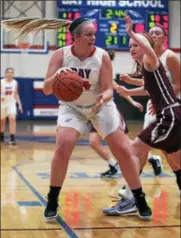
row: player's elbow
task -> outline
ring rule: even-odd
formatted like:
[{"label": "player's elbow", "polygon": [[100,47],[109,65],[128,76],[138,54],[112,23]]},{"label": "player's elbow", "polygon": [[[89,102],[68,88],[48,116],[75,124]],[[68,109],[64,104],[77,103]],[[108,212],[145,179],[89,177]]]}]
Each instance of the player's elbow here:
[{"label": "player's elbow", "polygon": [[53,93],[49,90],[45,89],[43,89],[43,93],[47,96],[48,96]]},{"label": "player's elbow", "polygon": [[43,89],[43,93],[47,96],[51,94],[52,94],[52,90],[48,87],[44,85]]},{"label": "player's elbow", "polygon": [[45,80],[44,82],[43,89],[43,93],[48,96],[48,95],[52,94],[52,85],[50,81],[49,80]]}]

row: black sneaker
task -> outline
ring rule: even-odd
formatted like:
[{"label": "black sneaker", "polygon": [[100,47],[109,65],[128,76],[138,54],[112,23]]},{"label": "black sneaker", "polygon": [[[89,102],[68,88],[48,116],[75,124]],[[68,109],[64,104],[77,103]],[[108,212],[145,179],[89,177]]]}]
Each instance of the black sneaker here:
[{"label": "black sneaker", "polygon": [[118,170],[114,167],[116,166],[109,165],[109,167],[110,169],[105,172],[100,174],[101,177],[111,177],[118,174]]},{"label": "black sneaker", "polygon": [[152,166],[155,176],[159,176],[157,175],[161,174],[162,170],[162,168],[160,156],[155,156],[150,158],[149,157],[148,161]]},{"label": "black sneaker", "polygon": [[57,213],[58,209],[58,197],[56,197],[56,198],[49,194],[48,193],[48,198],[47,205],[44,212],[44,216],[47,221],[55,220],[58,215]]},{"label": "black sneaker", "polygon": [[135,197],[135,199],[136,207],[138,208],[139,216],[142,219],[146,221],[151,220],[152,218],[152,212],[150,208],[147,204],[145,197],[145,194],[143,193],[142,192],[141,197],[140,196],[138,201]]},{"label": "black sneaker", "polygon": [[17,145],[16,141],[14,139],[13,141],[9,141],[9,146],[12,147],[16,147]]}]

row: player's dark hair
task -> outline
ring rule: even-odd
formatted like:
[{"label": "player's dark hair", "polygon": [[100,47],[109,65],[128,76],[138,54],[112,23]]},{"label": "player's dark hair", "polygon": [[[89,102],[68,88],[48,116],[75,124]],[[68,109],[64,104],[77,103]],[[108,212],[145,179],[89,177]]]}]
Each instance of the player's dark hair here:
[{"label": "player's dark hair", "polygon": [[111,60],[112,62],[114,60],[115,56],[115,51],[113,50],[107,50],[107,54],[108,53]]},{"label": "player's dark hair", "polygon": [[132,78],[142,78],[142,67],[136,60],[135,63],[133,67],[132,73],[129,73],[128,76]]},{"label": "player's dark hair", "polygon": [[155,27],[159,27],[163,32],[165,37],[166,35],[167,37],[167,34],[163,26],[159,24],[157,25],[156,25],[150,28],[151,29]]},{"label": "player's dark hair", "polygon": [[81,18],[78,18],[72,22],[69,28],[69,30],[72,34],[76,28],[83,23],[89,21],[89,20],[83,17],[79,17]]}]

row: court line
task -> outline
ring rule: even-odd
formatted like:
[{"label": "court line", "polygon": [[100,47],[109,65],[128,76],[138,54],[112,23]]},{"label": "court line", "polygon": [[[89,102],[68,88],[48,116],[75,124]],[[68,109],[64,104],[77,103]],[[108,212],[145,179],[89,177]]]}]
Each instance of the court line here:
[{"label": "court line", "polygon": [[[128,227],[130,226],[114,227],[96,227],[74,228],[74,230],[107,230],[114,229],[112,230],[127,229],[138,229],[136,228],[143,229],[147,229],[164,228],[176,228],[181,226],[179,225],[162,225],[158,226],[132,226]],[[1,231],[59,231],[63,229],[57,228],[43,228],[37,229],[39,228],[31,229],[27,228],[29,229],[1,229]]]},{"label": "court line", "polygon": [[[21,179],[32,192],[41,202],[45,207],[47,203],[46,201],[40,194],[28,181],[18,169],[18,166],[21,166],[21,164],[17,164],[19,165],[16,165],[12,167],[13,169],[18,175]],[[73,231],[59,215],[56,219],[56,220],[59,224],[71,238],[78,238],[78,237]]]}]

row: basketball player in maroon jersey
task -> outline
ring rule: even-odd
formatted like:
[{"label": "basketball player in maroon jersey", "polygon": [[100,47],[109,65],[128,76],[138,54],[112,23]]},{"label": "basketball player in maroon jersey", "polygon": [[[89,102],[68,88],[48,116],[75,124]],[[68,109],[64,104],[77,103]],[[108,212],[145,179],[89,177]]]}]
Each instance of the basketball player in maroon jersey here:
[{"label": "basketball player in maroon jersey", "polygon": [[[173,88],[174,92],[178,99],[180,99],[180,63],[178,58],[174,52],[169,49],[166,49],[165,45],[164,45],[166,38],[166,33],[164,29],[161,25],[157,25],[157,26],[152,27],[149,32],[149,34],[153,40],[154,44],[154,51],[164,67],[167,76]],[[130,77],[127,75],[121,75],[123,81],[132,84],[139,86],[145,85],[144,84],[144,80],[140,79],[142,75],[141,76],[142,72],[140,70],[140,66],[137,61],[136,64],[136,71],[133,75],[140,75],[138,80]],[[152,109],[153,108],[150,99],[147,104],[147,109],[144,120],[144,124],[143,128],[145,128],[151,123],[155,120],[155,114]],[[154,169],[156,175],[160,173],[160,161],[158,157],[149,152],[148,159]],[[180,167],[178,167],[171,159],[170,161],[168,157],[166,157],[167,161],[172,169],[177,178],[177,174],[181,173],[180,171]],[[125,199],[128,195],[130,198],[130,194],[129,189],[127,189],[121,190],[123,189],[119,190],[119,195]],[[145,164],[143,162],[142,167],[142,171]],[[177,182],[179,189],[180,189],[179,185]]]},{"label": "basketball player in maroon jersey", "polygon": [[[132,58],[138,61],[142,67],[143,72],[144,86],[134,89],[129,90],[122,86],[120,86],[118,91],[122,95],[136,96],[149,95],[151,99],[156,115],[156,119],[148,127],[141,131],[131,145],[131,149],[135,155],[140,158],[140,163],[142,164],[145,157],[150,149],[153,148],[161,149],[168,158],[174,162],[176,167],[180,168],[180,154],[181,142],[180,138],[181,118],[181,105],[176,97],[171,84],[167,76],[164,68],[161,62],[156,55],[153,48],[154,47],[154,43],[151,37],[147,33],[135,34],[132,29],[133,24],[131,18],[125,15],[126,27],[127,32],[130,37],[130,51]],[[121,201],[115,206],[103,209],[103,212],[108,215],[121,215],[123,210],[125,214],[126,210],[130,210],[127,213],[136,211],[134,204],[135,203],[134,199],[128,199],[126,203]],[[181,176],[180,169],[176,175],[178,184],[180,189]]]},{"label": "basketball player in maroon jersey", "polygon": [[[176,96],[180,99],[180,63],[175,53],[169,49],[165,47],[164,43],[166,39],[166,33],[164,29],[161,25],[156,25],[149,30],[149,33],[152,38],[154,42],[154,49],[157,56],[158,56],[166,71],[166,74],[170,81],[173,87]],[[149,100],[147,106],[147,111],[145,115],[144,122],[144,128],[152,122],[155,118],[155,116],[152,110],[151,101],[152,100]],[[131,78],[129,75],[121,74],[121,80],[129,84],[133,84],[137,86],[141,86],[144,84],[143,80]],[[158,168],[157,169],[157,165],[159,162],[159,158],[149,153],[148,158],[149,161],[152,165],[154,169],[156,174],[159,174],[159,170],[160,164]],[[137,74],[141,75],[140,68],[139,64],[136,62],[137,65],[136,70],[136,74]],[[170,164],[171,162],[168,161],[170,165],[171,167],[175,165]]]}]

